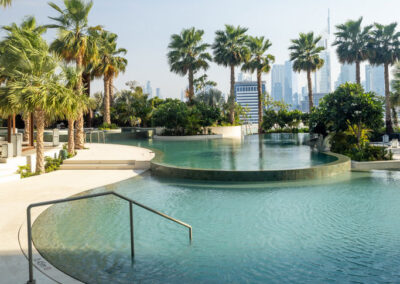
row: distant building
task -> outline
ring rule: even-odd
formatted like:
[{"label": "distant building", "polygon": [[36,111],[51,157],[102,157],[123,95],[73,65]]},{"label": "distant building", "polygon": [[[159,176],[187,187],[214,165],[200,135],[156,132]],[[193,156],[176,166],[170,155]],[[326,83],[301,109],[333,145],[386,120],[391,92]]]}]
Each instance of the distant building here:
[{"label": "distant building", "polygon": [[335,89],[341,85],[347,82],[356,82],[356,68],[355,64],[342,64],[341,66],[340,73],[338,79],[335,83]]},{"label": "distant building", "polygon": [[293,103],[293,77],[292,62],[290,61],[286,61],[284,65],[284,82],[283,86],[284,86],[283,90],[283,94],[284,102],[287,104],[292,105]]},{"label": "distant building", "polygon": [[[326,93],[314,93],[313,96],[313,101],[314,107],[318,107],[319,105],[320,100],[326,95],[328,94]],[[304,99],[301,102],[301,111],[304,112],[309,112],[309,106],[308,95],[302,98]]]},{"label": "distant building", "polygon": [[380,96],[384,96],[385,94],[384,77],[384,67],[385,66],[381,65],[376,66],[366,65],[365,68],[365,75],[366,79],[365,84],[365,91],[368,92],[374,92]]},{"label": "distant building", "polygon": [[161,95],[160,88],[156,88],[156,96],[159,98],[161,98]]},{"label": "distant building", "polygon": [[152,97],[153,93],[151,85],[151,82],[149,81],[147,81],[145,91],[145,93],[149,94],[149,97]]},{"label": "distant building", "polygon": [[[248,122],[252,124],[258,124],[258,100],[257,81],[239,81],[235,83],[235,101],[243,107],[249,108],[248,117]],[[262,92],[264,93],[266,89],[264,80],[262,83]]]},{"label": "distant building", "polygon": [[283,101],[284,99],[284,91],[285,71],[285,66],[283,65],[275,64],[272,66],[271,75],[271,95],[274,100],[279,101]]}]

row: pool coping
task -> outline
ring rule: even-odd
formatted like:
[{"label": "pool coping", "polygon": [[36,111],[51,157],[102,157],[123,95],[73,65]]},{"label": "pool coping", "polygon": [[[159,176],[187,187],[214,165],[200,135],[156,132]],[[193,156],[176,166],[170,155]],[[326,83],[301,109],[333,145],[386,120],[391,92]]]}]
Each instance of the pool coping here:
[{"label": "pool coping", "polygon": [[285,169],[281,170],[277,169],[267,170],[229,170],[217,169],[195,168],[175,166],[167,163],[162,162],[163,153],[159,150],[157,151],[152,149],[156,154],[155,158],[151,160],[150,165],[152,174],[156,176],[165,177],[171,177],[185,179],[203,180],[224,181],[290,181],[314,178],[319,178],[328,177],[345,172],[351,171],[351,161],[349,157],[339,154],[331,152],[321,152],[324,154],[337,158],[337,160],[328,163],[305,168]]}]

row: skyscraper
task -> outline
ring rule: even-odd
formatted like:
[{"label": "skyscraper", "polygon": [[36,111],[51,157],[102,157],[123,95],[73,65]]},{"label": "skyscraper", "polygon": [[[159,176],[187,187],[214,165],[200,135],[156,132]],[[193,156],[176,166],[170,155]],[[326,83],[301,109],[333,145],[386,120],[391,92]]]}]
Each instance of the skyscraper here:
[{"label": "skyscraper", "polygon": [[271,75],[271,95],[273,99],[277,101],[281,101],[284,100],[284,91],[285,71],[285,66],[283,65],[275,64],[272,66]]},{"label": "skyscraper", "polygon": [[293,77],[292,62],[290,61],[286,61],[284,65],[284,89],[283,87],[284,99],[285,103],[292,105],[293,103],[293,82],[292,82],[294,75]]},{"label": "skyscraper", "polygon": [[[257,81],[243,81],[241,82],[235,82],[235,101],[243,107],[247,107],[250,111],[246,114],[249,115],[248,122],[252,124],[258,124],[258,98]],[[265,87],[265,83],[263,80],[262,85],[262,92],[264,93],[266,89]]]},{"label": "skyscraper", "polygon": [[148,81],[147,80],[145,93],[149,94],[149,97],[152,97],[153,92],[152,91],[151,83],[152,82]]},{"label": "skyscraper", "polygon": [[347,82],[355,82],[356,80],[356,68],[355,64],[342,64],[341,66],[340,73],[338,77],[338,79],[335,83],[335,89],[342,84],[346,83]]},{"label": "skyscraper", "polygon": [[160,88],[156,88],[156,96],[159,98],[161,98],[161,95]]},{"label": "skyscraper", "polygon": [[384,67],[385,66],[381,65],[376,66],[366,65],[365,68],[365,74],[366,80],[365,87],[365,91],[370,92],[372,91],[381,96],[385,95],[384,74]]}]

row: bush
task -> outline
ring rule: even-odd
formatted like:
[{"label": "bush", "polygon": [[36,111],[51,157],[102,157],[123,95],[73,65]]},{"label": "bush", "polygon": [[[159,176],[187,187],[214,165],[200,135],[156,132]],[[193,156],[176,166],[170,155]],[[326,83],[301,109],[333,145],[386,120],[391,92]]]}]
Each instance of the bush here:
[{"label": "bush", "polygon": [[108,130],[116,129],[120,128],[114,123],[108,124],[109,123],[105,123],[101,124],[98,128],[100,130]]},{"label": "bush", "polygon": [[168,131],[175,133],[175,135],[183,135],[183,130],[187,122],[189,115],[189,110],[186,104],[176,99],[174,100],[170,100],[163,104],[159,105],[159,107],[154,111],[152,120],[153,126],[160,126],[160,127],[164,126]]},{"label": "bush", "polygon": [[17,173],[21,175],[20,176],[21,178],[25,178],[37,175],[37,173],[32,173],[31,170],[30,166],[28,165],[25,166],[19,166],[17,172]]},{"label": "bush", "polygon": [[45,172],[48,173],[53,171],[58,170],[63,161],[61,157],[59,158],[57,158],[45,157]]}]

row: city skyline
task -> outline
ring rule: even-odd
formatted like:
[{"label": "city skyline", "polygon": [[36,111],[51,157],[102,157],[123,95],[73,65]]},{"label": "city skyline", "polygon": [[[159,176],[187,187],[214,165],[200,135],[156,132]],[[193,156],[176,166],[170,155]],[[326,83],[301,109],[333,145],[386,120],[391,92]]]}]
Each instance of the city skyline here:
[{"label": "city skyline", "polygon": [[[396,11],[400,8],[400,2],[392,0],[387,0],[384,4],[369,0],[365,1],[319,1],[307,0],[300,3],[296,1],[262,2],[255,0],[248,1],[243,11],[243,2],[222,0],[217,2],[208,0],[200,2],[189,3],[181,0],[174,0],[166,2],[156,0],[151,3],[144,1],[113,1],[97,0],[89,19],[89,25],[103,24],[105,29],[115,32],[119,35],[119,45],[128,50],[127,57],[129,61],[126,73],[119,76],[115,81],[116,89],[125,89],[125,82],[135,80],[144,84],[149,80],[163,90],[163,97],[170,97],[179,98],[181,90],[187,86],[187,78],[179,76],[170,72],[166,57],[167,49],[171,34],[178,33],[184,28],[194,26],[205,31],[204,41],[211,44],[214,39],[215,31],[223,28],[224,24],[242,25],[249,28],[249,34],[268,37],[273,45],[268,52],[276,56],[276,63],[283,63],[288,60],[290,40],[297,37],[299,32],[313,31],[318,34],[324,33],[327,29],[326,21],[329,8],[331,13],[331,34],[335,32],[335,25],[342,23],[349,19],[356,19],[363,15],[365,24],[371,24],[376,21],[385,24],[398,20]],[[32,15],[36,16],[40,24],[47,24],[51,21],[47,18],[54,15],[46,1],[15,0],[12,6],[5,10],[0,8],[0,25],[7,25],[15,21],[19,23],[24,15]],[[207,73],[210,79],[218,83],[217,88],[224,93],[229,93],[229,70],[213,63]],[[338,77],[341,70],[333,46],[330,50],[331,68],[331,87]],[[93,93],[102,89],[102,80],[96,80],[93,85]],[[305,73],[298,75],[299,89],[305,85]],[[270,93],[270,74],[264,74],[262,79],[266,81],[267,89]],[[55,30],[50,30],[45,36],[50,42],[55,36]],[[145,15],[153,14],[152,20],[153,24],[149,25]],[[309,7],[313,7],[313,17],[303,17],[309,13]],[[129,16],[131,10],[140,11],[136,17]],[[220,14],[222,7],[230,7],[225,13]],[[206,15],[209,20],[205,21],[201,15]],[[127,19],[121,24],[120,18]],[[275,30],[276,23],[281,27]],[[4,32],[0,32],[0,37],[4,36]],[[362,80],[366,79],[363,73]],[[361,68],[366,68],[364,63]],[[241,71],[237,67],[236,72]],[[55,3],[61,4],[60,0]]]}]

